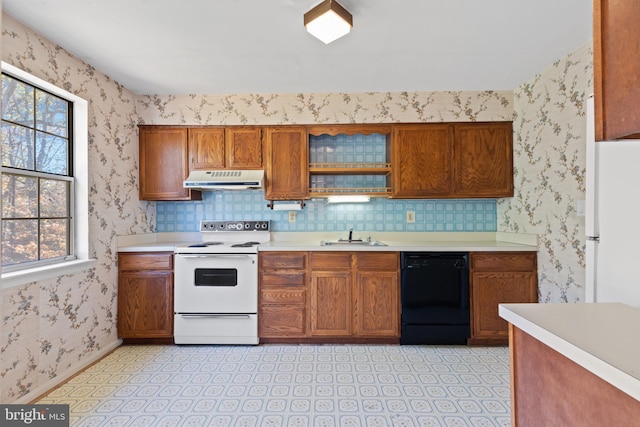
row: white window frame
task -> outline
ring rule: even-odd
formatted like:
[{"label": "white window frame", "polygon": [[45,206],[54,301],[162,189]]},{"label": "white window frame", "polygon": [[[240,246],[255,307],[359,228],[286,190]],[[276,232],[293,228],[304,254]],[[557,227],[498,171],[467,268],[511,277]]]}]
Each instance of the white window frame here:
[{"label": "white window frame", "polygon": [[2,72],[24,81],[73,103],[73,154],[74,190],[71,196],[74,209],[75,216],[71,225],[73,254],[75,259],[13,271],[1,272],[1,289],[18,286],[46,279],[79,272],[89,268],[96,260],[89,257],[89,226],[88,197],[89,193],[88,176],[88,102],[84,99],[2,61],[1,66]]}]

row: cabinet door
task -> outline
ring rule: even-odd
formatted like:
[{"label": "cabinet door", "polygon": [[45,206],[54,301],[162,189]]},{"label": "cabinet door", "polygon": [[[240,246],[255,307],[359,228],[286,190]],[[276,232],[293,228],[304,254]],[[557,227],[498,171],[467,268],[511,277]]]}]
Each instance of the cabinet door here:
[{"label": "cabinet door", "polygon": [[640,16],[640,2],[636,0],[593,0],[594,31],[594,92],[595,114],[595,136],[597,141],[617,139],[627,137],[640,138],[640,54],[640,26],[637,21]]},{"label": "cabinet door", "polygon": [[265,195],[265,200],[292,200],[307,199],[309,195],[309,169],[308,138],[305,127],[291,126],[282,128],[274,127],[265,129]]},{"label": "cabinet door", "polygon": [[426,124],[422,125],[393,125],[392,140],[392,197],[399,198],[417,198],[443,196],[449,196],[452,190],[452,132],[450,126],[445,124]]},{"label": "cabinet door", "polygon": [[118,292],[118,337],[123,338],[169,338],[173,336],[173,273],[169,271],[121,271],[119,275]]},{"label": "cabinet door", "polygon": [[397,272],[361,271],[357,273],[356,292],[355,333],[359,336],[376,336],[399,337],[399,285]]},{"label": "cabinet door", "polygon": [[453,125],[455,130],[454,137],[454,158],[455,158],[453,191],[456,197],[513,197],[513,159],[512,126],[511,121],[503,123],[480,123],[458,124]]},{"label": "cabinet door", "polygon": [[226,167],[232,169],[261,169],[263,166],[262,149],[262,131],[260,127],[243,127],[237,128],[227,128],[225,132],[226,160]]},{"label": "cabinet door", "polygon": [[220,169],[225,167],[225,137],[224,128],[189,128],[188,139],[190,170],[199,170]]},{"label": "cabinet door", "polygon": [[472,339],[481,340],[481,339],[500,340],[506,344],[508,340],[508,322],[501,318],[498,313],[498,303],[531,303],[537,301],[537,274],[530,272],[473,272],[471,276],[472,328]]},{"label": "cabinet door", "polygon": [[139,172],[139,199],[144,200],[192,200],[201,198],[201,192],[183,188],[183,182],[188,177],[187,134],[187,128],[157,127],[139,127],[139,155],[140,159]]},{"label": "cabinet door", "polygon": [[350,271],[324,272],[312,272],[311,277],[310,331],[312,336],[351,336],[353,331],[352,324],[353,307],[352,302],[352,283],[353,277]]}]

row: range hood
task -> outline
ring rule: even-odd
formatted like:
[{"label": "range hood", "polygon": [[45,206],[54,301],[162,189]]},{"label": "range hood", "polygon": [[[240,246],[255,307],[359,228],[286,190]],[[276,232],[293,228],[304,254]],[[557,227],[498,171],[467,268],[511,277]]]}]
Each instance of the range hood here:
[{"label": "range hood", "polygon": [[191,172],[182,187],[200,190],[237,190],[260,189],[263,187],[264,170],[197,170]]}]

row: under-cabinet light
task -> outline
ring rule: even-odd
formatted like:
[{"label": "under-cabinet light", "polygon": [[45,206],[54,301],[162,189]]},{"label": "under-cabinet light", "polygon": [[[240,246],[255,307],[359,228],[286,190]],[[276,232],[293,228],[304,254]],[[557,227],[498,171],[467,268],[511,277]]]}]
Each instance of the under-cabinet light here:
[{"label": "under-cabinet light", "polygon": [[358,195],[339,195],[335,196],[330,196],[326,199],[328,203],[363,203],[370,202],[370,196]]}]

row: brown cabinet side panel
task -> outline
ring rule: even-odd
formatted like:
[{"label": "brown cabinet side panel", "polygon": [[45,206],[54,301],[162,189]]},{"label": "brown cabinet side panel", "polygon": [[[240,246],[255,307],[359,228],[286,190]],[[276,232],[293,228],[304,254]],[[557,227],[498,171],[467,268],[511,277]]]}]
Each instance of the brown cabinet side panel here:
[{"label": "brown cabinet side panel", "polygon": [[640,18],[640,2],[633,0],[594,0],[594,96],[595,106],[596,140],[600,141],[631,137],[640,137],[640,54],[640,26],[638,22]]},{"label": "brown cabinet side panel", "polygon": [[636,425],[640,419],[640,402],[519,329],[512,326],[511,358],[513,391],[512,402],[513,425],[520,427],[561,426],[627,426]]}]

